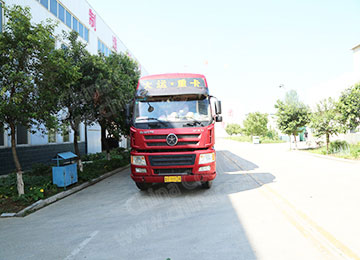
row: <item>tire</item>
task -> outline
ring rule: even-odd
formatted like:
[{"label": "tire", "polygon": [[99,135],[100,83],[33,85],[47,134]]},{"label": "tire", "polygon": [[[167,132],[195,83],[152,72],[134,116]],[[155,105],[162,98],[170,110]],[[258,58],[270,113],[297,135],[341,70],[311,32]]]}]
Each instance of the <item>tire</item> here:
[{"label": "tire", "polygon": [[137,182],[135,183],[138,188],[143,191],[146,191],[149,187],[149,185],[150,184]]},{"label": "tire", "polygon": [[212,182],[214,181],[205,181],[207,182],[202,182],[201,187],[204,189],[210,189],[212,186]]}]

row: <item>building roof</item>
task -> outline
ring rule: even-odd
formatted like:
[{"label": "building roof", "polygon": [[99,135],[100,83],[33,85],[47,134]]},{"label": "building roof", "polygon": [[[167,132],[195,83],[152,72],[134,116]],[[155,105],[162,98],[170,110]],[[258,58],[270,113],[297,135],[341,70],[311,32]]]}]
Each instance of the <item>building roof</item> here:
[{"label": "building roof", "polygon": [[358,45],[354,46],[351,50],[355,51],[356,49],[360,48],[360,44],[356,44]]}]

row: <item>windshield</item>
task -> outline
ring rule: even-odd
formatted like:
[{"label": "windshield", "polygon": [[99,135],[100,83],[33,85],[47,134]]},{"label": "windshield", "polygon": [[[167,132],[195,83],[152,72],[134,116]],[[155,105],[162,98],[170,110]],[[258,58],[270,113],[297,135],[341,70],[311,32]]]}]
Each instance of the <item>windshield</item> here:
[{"label": "windshield", "polygon": [[167,100],[157,101],[135,101],[135,122],[139,123],[141,122],[152,121],[175,122],[204,121],[209,121],[211,120],[209,103],[208,99],[196,100],[179,101],[175,101],[168,99]]}]

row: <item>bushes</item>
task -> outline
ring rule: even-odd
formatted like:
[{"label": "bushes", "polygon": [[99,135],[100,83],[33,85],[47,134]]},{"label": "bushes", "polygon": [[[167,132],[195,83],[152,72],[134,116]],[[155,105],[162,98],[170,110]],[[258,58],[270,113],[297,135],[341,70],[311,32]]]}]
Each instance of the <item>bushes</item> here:
[{"label": "bushes", "polygon": [[[56,185],[52,184],[52,165],[35,164],[30,171],[25,172],[23,175],[25,190],[25,194],[19,197],[16,188],[16,174],[12,173],[6,177],[0,178],[0,214],[3,212],[15,212],[23,208],[40,199],[46,198],[64,190],[63,188],[58,188]],[[129,164],[130,153],[122,148],[111,150],[111,155],[112,159],[110,161],[105,159],[107,154],[103,153],[100,153],[82,156],[88,160],[92,159],[93,162],[84,165],[84,172],[78,172],[78,184],[85,182],[98,177],[105,173]]]},{"label": "bushes", "polygon": [[[273,138],[269,138],[268,136],[262,136],[264,137],[260,137],[260,143],[284,143],[284,141],[280,140],[277,136]],[[236,136],[234,137],[228,137],[227,139],[233,140],[241,142],[247,142],[252,143],[253,141],[251,136]]]},{"label": "bushes", "polygon": [[93,161],[106,159],[106,154],[104,153],[98,153],[94,154],[89,154],[81,156],[82,161]]},{"label": "bushes", "polygon": [[[337,140],[330,143],[329,148],[329,154],[333,155],[337,157],[351,159],[360,159],[360,143],[353,145],[354,144],[349,144],[345,141],[343,141]],[[325,155],[327,154],[326,147],[322,147],[317,149],[311,150],[311,152]]]},{"label": "bushes", "polygon": [[330,143],[329,148],[329,153],[333,154],[338,153],[349,152],[349,144],[345,141],[336,140],[336,141]]},{"label": "bushes", "polygon": [[[83,161],[90,161],[105,160],[106,158],[106,153],[104,152],[99,152],[99,153],[84,155],[81,157]],[[124,155],[128,155],[130,153],[126,152],[126,149],[119,147],[120,148],[112,149],[110,152],[111,158],[125,158]]]},{"label": "bushes", "polygon": [[270,128],[267,132],[265,137],[266,137],[271,140],[279,141],[280,139],[278,134],[275,129]]},{"label": "bushes", "polygon": [[237,124],[229,124],[227,125],[225,130],[227,134],[231,136],[232,135],[240,134],[242,131],[241,126]]},{"label": "bushes", "polygon": [[267,137],[269,136],[261,137],[260,138],[260,143],[283,143],[286,141],[280,140],[280,139],[277,135],[271,138]]},{"label": "bushes", "polygon": [[54,191],[54,185],[57,190],[57,188],[52,182],[51,175],[47,176],[41,175],[32,175],[33,173],[31,170],[23,175],[23,179],[25,188],[25,194],[19,197],[16,188],[16,175],[17,174],[13,173],[6,177],[0,179],[0,198],[6,198],[4,199],[11,198],[15,202],[34,202],[44,197],[47,192],[51,190]]},{"label": "bushes", "polygon": [[252,142],[252,138],[249,136],[237,136],[233,137],[228,137],[228,139],[229,139],[241,142]]},{"label": "bushes", "polygon": [[352,147],[350,147],[350,153],[353,158],[360,158],[360,145]]}]

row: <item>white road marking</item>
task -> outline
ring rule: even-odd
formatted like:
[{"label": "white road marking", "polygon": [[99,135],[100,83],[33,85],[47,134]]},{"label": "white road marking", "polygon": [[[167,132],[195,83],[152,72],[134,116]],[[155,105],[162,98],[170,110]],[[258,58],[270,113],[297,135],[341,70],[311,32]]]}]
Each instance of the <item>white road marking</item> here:
[{"label": "white road marking", "polygon": [[63,260],[69,260],[74,258],[88,243],[97,235],[99,231],[93,231],[95,232],[91,233],[89,237],[79,244],[79,246],[74,249],[69,256],[68,256]]}]

